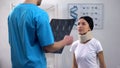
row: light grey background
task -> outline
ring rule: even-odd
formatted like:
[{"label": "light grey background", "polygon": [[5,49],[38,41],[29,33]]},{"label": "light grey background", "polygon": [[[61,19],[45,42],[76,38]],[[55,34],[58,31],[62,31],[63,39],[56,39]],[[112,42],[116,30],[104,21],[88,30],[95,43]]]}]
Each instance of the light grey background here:
[{"label": "light grey background", "polygon": [[[104,5],[104,18],[103,29],[99,30],[93,30],[93,33],[96,38],[100,41],[101,41],[102,47],[103,45],[105,59],[107,67],[108,68],[120,68],[120,51],[120,39],[119,41],[120,35],[120,16],[120,0],[43,0],[44,7],[45,5],[46,2],[48,6],[50,4],[50,5],[55,4],[57,4],[57,7],[55,7],[55,13],[49,12],[51,19],[52,18],[55,16],[55,18],[68,18],[67,9],[67,4],[70,3],[103,3]],[[19,1],[17,0],[1,0],[0,3],[0,68],[11,68],[10,53],[10,47],[8,41],[8,34],[7,21],[7,17],[10,11],[10,4],[15,1]],[[72,53],[69,52],[69,50],[70,46],[66,47],[65,46],[63,53],[61,54],[55,54],[57,55],[51,54],[47,54],[48,62],[48,68],[71,68],[72,64]],[[74,40],[77,40],[77,33],[74,29],[71,34],[73,37],[74,35]],[[50,11],[54,11],[54,9],[50,10]],[[46,7],[43,8],[46,8],[47,6]],[[53,15],[52,17],[52,13]]]}]

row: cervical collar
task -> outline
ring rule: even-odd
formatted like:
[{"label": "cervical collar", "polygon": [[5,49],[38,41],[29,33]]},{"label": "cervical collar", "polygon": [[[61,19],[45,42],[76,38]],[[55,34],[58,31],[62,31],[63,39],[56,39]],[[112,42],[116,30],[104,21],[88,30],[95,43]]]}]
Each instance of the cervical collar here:
[{"label": "cervical collar", "polygon": [[80,35],[80,42],[83,43],[84,43],[93,38],[91,31],[88,31],[86,34],[82,35]]}]

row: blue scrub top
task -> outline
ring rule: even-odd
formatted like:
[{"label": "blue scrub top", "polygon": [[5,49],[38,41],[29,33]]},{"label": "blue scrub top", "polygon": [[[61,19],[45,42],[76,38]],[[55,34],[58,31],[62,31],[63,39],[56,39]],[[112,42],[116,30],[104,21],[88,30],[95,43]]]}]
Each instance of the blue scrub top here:
[{"label": "blue scrub top", "polygon": [[47,68],[46,62],[45,53],[43,49],[44,46],[47,46],[54,43],[54,40],[50,25],[49,20],[48,14],[46,12],[35,5],[33,4],[21,4],[17,6],[13,9],[13,10],[8,17],[8,23],[9,37],[9,41],[11,48],[11,56],[12,64],[12,68]]}]

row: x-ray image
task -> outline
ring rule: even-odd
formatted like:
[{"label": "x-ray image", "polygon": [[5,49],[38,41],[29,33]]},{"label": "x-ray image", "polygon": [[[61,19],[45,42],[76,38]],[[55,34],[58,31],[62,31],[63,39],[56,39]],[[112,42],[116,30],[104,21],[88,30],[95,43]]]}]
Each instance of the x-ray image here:
[{"label": "x-ray image", "polygon": [[[52,19],[50,23],[53,33],[54,37],[54,41],[57,41],[55,42],[62,40],[63,39],[65,35],[70,35],[71,29],[72,31],[73,26],[75,23],[75,19]],[[59,50],[53,53],[62,53],[63,49],[63,48]]]}]

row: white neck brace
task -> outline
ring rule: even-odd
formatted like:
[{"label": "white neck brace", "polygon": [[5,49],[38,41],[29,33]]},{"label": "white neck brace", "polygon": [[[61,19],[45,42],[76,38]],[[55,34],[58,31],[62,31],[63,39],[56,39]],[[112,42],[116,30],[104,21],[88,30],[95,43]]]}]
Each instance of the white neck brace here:
[{"label": "white neck brace", "polygon": [[93,38],[92,33],[93,32],[89,31],[84,35],[80,35],[80,42],[83,43],[84,43]]}]

